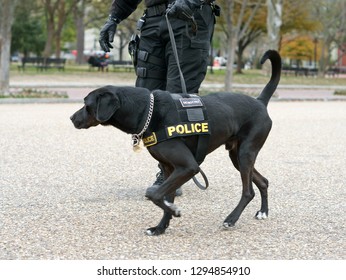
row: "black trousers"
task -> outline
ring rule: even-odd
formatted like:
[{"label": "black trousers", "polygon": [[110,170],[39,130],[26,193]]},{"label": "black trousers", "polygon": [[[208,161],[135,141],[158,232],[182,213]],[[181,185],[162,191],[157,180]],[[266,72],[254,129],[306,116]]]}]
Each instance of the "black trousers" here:
[{"label": "black trousers", "polygon": [[[158,16],[146,17],[145,22],[141,30],[136,70],[137,75],[136,86],[147,88],[150,90],[160,89],[169,91],[173,93],[182,93],[179,72],[172,48],[165,15],[156,15]],[[203,5],[201,9],[197,10],[194,15],[198,28],[197,32],[193,35],[191,24],[186,21],[170,17],[169,20],[174,33],[180,64],[185,80],[187,91],[190,93],[198,93],[199,88],[206,75],[209,58],[208,60],[212,35],[214,30],[215,18],[210,5]]]}]

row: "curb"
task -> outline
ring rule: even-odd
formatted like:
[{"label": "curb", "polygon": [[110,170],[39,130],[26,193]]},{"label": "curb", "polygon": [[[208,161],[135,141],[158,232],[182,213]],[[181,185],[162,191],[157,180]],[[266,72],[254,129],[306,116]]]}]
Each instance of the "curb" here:
[{"label": "curb", "polygon": [[[73,94],[74,95],[67,98],[0,98],[0,104],[31,104],[35,103],[39,104],[68,103],[82,103],[84,96],[80,96]],[[98,84],[78,83],[57,83],[46,85],[39,83],[24,83],[22,84],[11,84],[10,88],[39,88],[67,90],[70,89],[94,89],[105,85]],[[290,101],[294,102],[301,101],[305,102],[310,101],[346,101],[346,96],[336,96],[332,94],[324,95],[320,97],[315,95],[299,97],[295,96],[288,96],[282,97],[274,95],[270,100],[275,102],[286,101]],[[279,85],[277,90],[324,90],[346,90],[346,86],[325,86],[303,85]],[[244,84],[232,84],[233,91],[248,89],[263,89],[263,85],[259,84],[254,84],[250,85]],[[201,90],[219,90],[223,88],[223,84],[202,83]],[[131,86],[125,83],[118,86]],[[69,95],[68,91],[66,95]]]}]

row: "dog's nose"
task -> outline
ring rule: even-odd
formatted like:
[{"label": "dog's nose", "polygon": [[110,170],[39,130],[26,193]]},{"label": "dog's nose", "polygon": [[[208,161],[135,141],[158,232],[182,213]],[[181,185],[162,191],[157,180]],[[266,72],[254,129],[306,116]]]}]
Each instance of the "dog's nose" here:
[{"label": "dog's nose", "polygon": [[75,114],[74,114],[70,116],[70,119],[75,127],[76,127],[77,123],[76,124],[76,119]]}]

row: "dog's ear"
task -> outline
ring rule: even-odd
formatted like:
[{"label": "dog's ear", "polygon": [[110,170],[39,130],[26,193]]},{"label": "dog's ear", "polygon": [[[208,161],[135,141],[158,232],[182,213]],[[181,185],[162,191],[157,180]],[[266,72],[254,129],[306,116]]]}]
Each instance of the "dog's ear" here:
[{"label": "dog's ear", "polygon": [[102,123],[108,121],[120,106],[120,104],[117,95],[113,93],[109,92],[104,92],[99,95],[99,96],[97,100],[96,117],[97,120]]}]

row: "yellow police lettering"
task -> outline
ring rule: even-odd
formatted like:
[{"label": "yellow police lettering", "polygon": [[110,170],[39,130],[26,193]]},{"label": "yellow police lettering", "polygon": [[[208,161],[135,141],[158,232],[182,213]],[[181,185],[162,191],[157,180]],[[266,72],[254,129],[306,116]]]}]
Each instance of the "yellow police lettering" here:
[{"label": "yellow police lettering", "polygon": [[208,123],[202,123],[202,132],[208,132]]},{"label": "yellow police lettering", "polygon": [[176,127],[176,131],[178,134],[182,134],[186,131],[185,130],[183,125],[177,125]]},{"label": "yellow police lettering", "polygon": [[174,126],[167,127],[167,133],[168,137],[171,137],[175,135],[182,135],[200,133],[208,133],[209,131],[208,123],[206,122],[202,123],[191,123],[181,124]]},{"label": "yellow police lettering", "polygon": [[201,123],[197,123],[193,126],[195,127],[195,131],[198,133],[202,132],[201,131]]},{"label": "yellow police lettering", "polygon": [[153,134],[145,138],[143,138],[143,142],[146,147],[147,147],[157,144],[157,140],[155,132],[153,133],[151,133]]},{"label": "yellow police lettering", "polygon": [[[193,132],[190,130],[189,129],[188,124],[184,124],[185,133],[190,134]],[[193,126],[192,124],[191,129]]]},{"label": "yellow police lettering", "polygon": [[155,141],[155,137],[152,135],[148,137],[143,139],[144,144],[145,144]]},{"label": "yellow police lettering", "polygon": [[168,136],[172,136],[174,131],[175,131],[175,127],[173,126],[167,128]]},{"label": "yellow police lettering", "polygon": [[192,124],[190,129],[191,129],[190,133],[192,133],[192,134],[196,132],[195,130],[195,126]]}]

